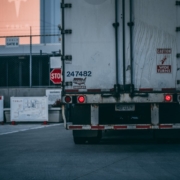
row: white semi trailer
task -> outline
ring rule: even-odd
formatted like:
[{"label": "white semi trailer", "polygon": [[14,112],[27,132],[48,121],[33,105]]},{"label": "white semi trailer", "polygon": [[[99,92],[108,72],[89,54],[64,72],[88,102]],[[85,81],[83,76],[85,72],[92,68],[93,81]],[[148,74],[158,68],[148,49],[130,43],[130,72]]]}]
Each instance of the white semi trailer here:
[{"label": "white semi trailer", "polygon": [[180,26],[180,1],[172,0],[61,0],[62,22],[62,66],[63,72],[62,95],[63,104],[62,111],[65,125],[67,129],[73,130],[74,143],[82,143],[86,141],[99,141],[102,130],[155,129],[176,129],[180,128]]}]

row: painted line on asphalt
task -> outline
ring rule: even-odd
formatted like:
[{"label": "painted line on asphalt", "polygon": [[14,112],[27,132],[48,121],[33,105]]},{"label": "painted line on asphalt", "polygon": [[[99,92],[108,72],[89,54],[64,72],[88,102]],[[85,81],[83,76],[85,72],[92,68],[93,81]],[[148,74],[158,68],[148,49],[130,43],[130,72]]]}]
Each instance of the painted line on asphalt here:
[{"label": "painted line on asphalt", "polygon": [[56,126],[60,126],[64,124],[54,124],[52,125],[46,125],[34,127],[32,127],[24,129],[13,131],[2,133],[0,133],[0,135],[5,135],[14,133],[27,131],[30,130],[39,129],[51,127]]}]

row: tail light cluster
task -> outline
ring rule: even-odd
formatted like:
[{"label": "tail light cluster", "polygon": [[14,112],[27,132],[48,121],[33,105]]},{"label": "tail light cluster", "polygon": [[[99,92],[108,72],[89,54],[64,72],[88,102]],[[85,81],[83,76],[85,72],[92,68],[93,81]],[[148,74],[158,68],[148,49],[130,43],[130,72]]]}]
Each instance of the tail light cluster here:
[{"label": "tail light cluster", "polygon": [[[80,96],[75,97],[76,98],[75,102],[76,101],[75,103],[77,103],[81,104],[86,103],[86,96],[82,95],[78,95]],[[71,103],[75,101],[73,101],[74,99],[75,98],[71,96],[65,96],[64,99],[65,104],[66,103]]]},{"label": "tail light cluster", "polygon": [[67,103],[72,103],[72,97],[70,96],[65,96],[64,101]]},{"label": "tail light cluster", "polygon": [[172,102],[173,98],[174,97],[170,94],[165,94],[164,97],[164,101],[167,102]]},{"label": "tail light cluster", "polygon": [[82,95],[81,95],[77,97],[77,103],[80,103],[81,104],[86,102],[86,97]]},{"label": "tail light cluster", "polygon": [[[76,97],[76,102],[74,103],[78,103],[81,104],[86,103],[86,96],[82,95],[80,95]],[[173,100],[173,95],[171,94],[164,94],[164,101],[167,102],[172,102]],[[65,96],[64,100],[66,104],[67,103],[72,103],[72,101],[73,97],[71,96]]]}]

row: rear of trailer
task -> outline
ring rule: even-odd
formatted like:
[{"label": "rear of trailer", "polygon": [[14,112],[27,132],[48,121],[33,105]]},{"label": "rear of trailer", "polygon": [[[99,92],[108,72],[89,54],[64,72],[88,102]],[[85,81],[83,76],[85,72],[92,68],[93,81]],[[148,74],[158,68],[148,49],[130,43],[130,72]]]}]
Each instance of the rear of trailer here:
[{"label": "rear of trailer", "polygon": [[63,103],[62,108],[63,117],[66,128],[73,131],[73,135],[75,143],[81,143],[87,140],[99,141],[102,130],[153,129],[180,129],[180,108],[179,104],[180,100],[180,1],[170,0],[61,0],[62,22],[62,67],[63,71],[62,98]]}]

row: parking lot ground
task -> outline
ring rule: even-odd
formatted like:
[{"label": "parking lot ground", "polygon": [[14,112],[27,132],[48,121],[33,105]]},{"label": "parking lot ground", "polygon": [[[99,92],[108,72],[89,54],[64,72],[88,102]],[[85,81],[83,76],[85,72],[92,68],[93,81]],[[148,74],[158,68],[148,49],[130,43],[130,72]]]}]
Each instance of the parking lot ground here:
[{"label": "parking lot ground", "polygon": [[45,128],[55,126],[61,125],[63,124],[55,123],[43,124],[43,122],[39,123],[17,123],[14,125],[10,124],[6,124],[0,125],[0,135],[2,135],[14,133],[25,131],[35,129]]},{"label": "parking lot ground", "polygon": [[[103,138],[99,144],[89,144],[75,145],[72,136],[72,132],[64,129],[63,124],[50,124],[45,126],[37,124],[31,124],[23,126],[23,124],[15,126],[8,125],[0,126],[0,180],[30,180],[34,179],[41,180],[59,180],[63,179],[72,180],[82,180],[101,179],[105,180],[128,179],[136,180],[157,179],[180,179],[180,142],[176,139],[175,141],[170,139],[163,141],[160,143],[156,141],[152,138],[152,132],[145,132],[141,131],[135,132],[113,132],[109,131],[103,134]],[[2,131],[2,127],[8,129],[6,133]]]}]

